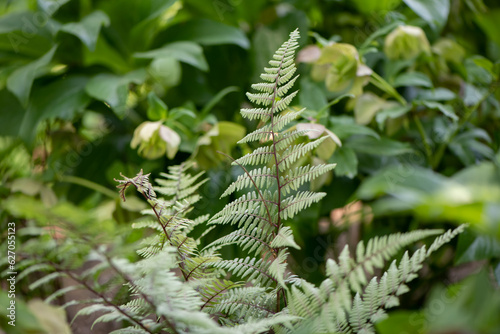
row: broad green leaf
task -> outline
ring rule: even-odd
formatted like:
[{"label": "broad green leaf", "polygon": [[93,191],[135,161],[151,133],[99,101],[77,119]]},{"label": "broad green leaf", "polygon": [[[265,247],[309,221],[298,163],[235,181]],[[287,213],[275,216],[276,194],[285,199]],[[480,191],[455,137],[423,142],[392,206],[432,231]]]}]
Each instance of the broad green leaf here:
[{"label": "broad green leaf", "polygon": [[345,142],[345,146],[349,147],[359,153],[370,154],[384,156],[394,156],[414,152],[410,144],[397,141],[382,137],[383,138],[377,139],[372,137],[366,136],[360,137],[354,137]]},{"label": "broad green leaf", "polygon": [[37,2],[40,9],[41,10],[46,13],[50,15],[52,15],[56,13],[59,8],[70,1],[71,0],[38,0]]},{"label": "broad green leaf", "polygon": [[385,126],[385,121],[388,119],[392,119],[400,117],[404,115],[409,112],[412,108],[411,105],[405,105],[407,106],[399,105],[397,106],[391,107],[386,109],[386,108],[383,109],[376,114],[376,121],[380,129],[383,130]]},{"label": "broad green leaf", "polygon": [[475,164],[478,159],[494,159],[494,151],[487,145],[480,141],[481,140],[491,144],[491,139],[486,131],[479,128],[468,130],[454,137],[449,144],[449,149],[460,159],[463,164],[467,166]]},{"label": "broad green leaf", "polygon": [[380,137],[377,132],[370,128],[369,127],[354,123],[337,123],[334,121],[332,121],[333,117],[330,119],[332,124],[329,128],[332,132],[336,134],[341,140],[346,139],[354,135],[362,135],[371,136],[375,138],[379,139]]},{"label": "broad green leaf", "polygon": [[49,41],[58,28],[58,24],[47,16],[49,15],[42,12],[23,11],[21,12],[13,12],[0,17],[0,34],[5,34],[9,33],[11,42],[15,42],[11,46],[16,53],[18,50],[15,44],[16,37],[24,43],[26,39],[30,39],[35,36],[33,35],[42,36]]},{"label": "broad green leaf", "polygon": [[476,235],[469,231],[467,231],[459,236],[456,257],[456,264],[459,264],[476,261],[487,260],[500,257],[500,241],[489,235]]},{"label": "broad green leaf", "polygon": [[190,41],[199,43],[203,45],[235,44],[245,49],[250,48],[250,43],[243,31],[237,28],[222,23],[207,19],[196,19],[189,21],[183,22],[177,25],[171,27],[166,31],[169,35],[174,37],[176,41]]},{"label": "broad green leaf", "polygon": [[450,9],[450,0],[403,0],[415,13],[427,22],[436,30],[441,30],[447,22]]},{"label": "broad green leaf", "polygon": [[91,51],[87,48],[83,48],[82,52],[83,54],[83,64],[86,66],[90,66],[96,64],[105,66],[110,69],[117,73],[126,73],[130,71],[131,67],[124,58],[113,46],[109,45],[105,38],[101,35],[99,35],[95,45],[95,50]]},{"label": "broad green leaf", "polygon": [[6,89],[2,89],[4,90],[0,90],[0,101],[3,101],[0,105],[0,135],[5,136],[18,136],[20,128],[26,113],[26,109],[22,107],[18,99]]},{"label": "broad green leaf", "polygon": [[307,77],[305,77],[300,80],[300,88],[298,96],[300,100],[300,104],[308,110],[311,111],[320,111],[328,102],[322,87],[324,83],[318,83],[314,82]]},{"label": "broad green leaf", "polygon": [[447,101],[452,100],[456,98],[456,94],[450,90],[446,88],[440,87],[437,88],[432,90],[421,90],[417,96],[418,101],[419,100],[436,101]]},{"label": "broad green leaf", "polygon": [[51,48],[52,49],[40,58],[28,64],[21,67],[16,70],[8,77],[7,82],[7,88],[15,95],[16,95],[21,102],[23,106],[27,106],[30,93],[33,82],[37,75],[39,75],[39,71],[41,70],[49,64],[57,48],[57,44]]},{"label": "broad green leaf", "polygon": [[345,176],[349,178],[354,178],[357,174],[358,168],[358,160],[356,154],[353,149],[347,147],[343,147],[336,150],[329,162],[333,162],[338,164],[334,170],[335,176]]},{"label": "broad green leaf", "polygon": [[97,10],[83,18],[80,22],[74,23],[74,22],[63,25],[60,30],[74,35],[80,39],[87,47],[89,50],[94,51],[99,34],[102,26],[108,26],[110,22],[109,18],[104,12]]},{"label": "broad green leaf", "polygon": [[49,84],[37,87],[33,91],[28,108],[21,123],[19,132],[21,137],[26,142],[31,144],[36,135],[36,128],[38,123],[46,119],[53,119],[58,118],[66,120],[72,120],[77,113],[83,111],[89,102],[89,98],[85,92],[85,87],[88,81],[88,77],[76,76],[69,76],[55,81]]},{"label": "broad green leaf", "polygon": [[[494,73],[493,75],[487,68],[478,64],[478,61],[481,62],[483,58],[480,56],[473,56],[466,59],[464,63],[467,76],[467,80],[469,83],[479,85],[477,84],[490,85],[494,76],[499,74]],[[484,60],[483,63],[484,65]]]},{"label": "broad green leaf", "polygon": [[122,76],[104,73],[96,75],[96,76],[89,80],[85,88],[86,91],[90,96],[107,103],[112,107],[114,112],[121,118],[124,118],[127,107],[128,85],[131,83],[141,84],[146,78],[146,71],[143,69],[139,69]]},{"label": "broad green leaf", "polygon": [[198,68],[203,71],[208,71],[208,65],[204,56],[202,48],[196,43],[184,41],[170,43],[161,48],[145,52],[135,53],[133,57],[139,58],[152,59],[157,58],[170,57],[191,65]]},{"label": "broad green leaf", "polygon": [[150,92],[148,95],[148,106],[147,115],[150,120],[155,121],[166,119],[167,115],[167,106],[154,92]]},{"label": "broad green leaf", "polygon": [[453,180],[467,187],[475,199],[481,201],[488,201],[500,203],[500,175],[498,166],[491,162],[482,162],[482,163],[468,167],[453,175],[452,180]]},{"label": "broad green leaf", "polygon": [[163,1],[145,1],[137,2],[141,8],[141,12],[150,12],[148,16],[141,21],[133,25],[129,35],[128,42],[132,50],[144,50],[148,49],[154,39],[161,30],[166,28],[175,18],[178,12],[182,7],[182,2],[179,0],[167,0]]},{"label": "broad green leaf", "polygon": [[403,164],[398,166],[391,166],[379,170],[372,176],[366,179],[358,189],[357,194],[361,199],[373,199],[381,195],[390,194],[403,197],[405,193],[416,194],[422,194],[431,193],[445,187],[448,181],[447,178],[428,169],[407,164]]},{"label": "broad green leaf", "polygon": [[394,87],[409,86],[417,86],[430,88],[434,86],[433,85],[431,81],[428,77],[428,76],[420,72],[408,72],[400,75],[395,79],[393,85]]},{"label": "broad green leaf", "polygon": [[426,107],[430,109],[436,109],[438,110],[446,116],[453,120],[453,121],[457,121],[458,117],[455,112],[452,106],[450,105],[445,105],[438,102],[428,101],[422,101],[422,104]]},{"label": "broad green leaf", "polygon": [[500,28],[498,23],[500,22],[500,9],[493,9],[493,8],[484,13],[477,13],[475,18],[475,22],[479,25],[490,39],[500,46]]}]

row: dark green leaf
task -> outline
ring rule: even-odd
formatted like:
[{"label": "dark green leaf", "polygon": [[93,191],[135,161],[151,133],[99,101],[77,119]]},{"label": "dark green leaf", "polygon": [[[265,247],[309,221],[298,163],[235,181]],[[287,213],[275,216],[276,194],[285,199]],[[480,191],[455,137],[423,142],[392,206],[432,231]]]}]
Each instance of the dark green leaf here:
[{"label": "dark green leaf", "polygon": [[331,122],[334,124],[328,128],[341,139],[346,139],[353,135],[364,135],[371,136],[375,138],[379,139],[380,137],[377,132],[368,127],[354,123],[348,124],[350,123],[344,123],[338,124]]},{"label": "dark green leaf", "polygon": [[468,262],[484,260],[488,260],[496,257],[500,257],[500,242],[490,235],[475,235],[468,231],[460,235],[457,248],[456,264],[460,264]]},{"label": "dark green leaf", "polygon": [[300,87],[299,94],[300,104],[308,110],[311,111],[318,111],[322,109],[328,102],[323,89],[322,90],[323,83],[317,83],[306,77],[300,80]]},{"label": "dark green leaf", "polygon": [[365,136],[350,138],[345,144],[345,146],[354,149],[356,152],[361,153],[385,156],[392,156],[404,154],[413,152],[413,150],[410,145],[410,144],[397,141],[382,137],[383,138],[377,139],[373,137]]},{"label": "dark green leaf", "polygon": [[408,72],[400,75],[396,78],[393,84],[394,87],[409,86],[417,86],[430,88],[434,86],[428,76],[420,72]]},{"label": "dark green leaf", "polygon": [[448,105],[445,105],[437,102],[429,101],[423,101],[422,104],[428,108],[431,109],[436,109],[438,110],[446,116],[453,120],[453,121],[457,121],[458,120],[458,116],[456,115],[454,110],[452,106]]},{"label": "dark green leaf", "polygon": [[396,106],[391,108],[380,110],[376,115],[376,121],[379,127],[379,128],[383,130],[385,125],[385,121],[388,119],[392,119],[400,117],[404,115],[412,109],[411,105],[407,105],[405,106],[399,105],[401,106]]},{"label": "dark green leaf", "polygon": [[152,59],[157,58],[170,57],[191,65],[198,68],[203,71],[208,71],[208,65],[204,56],[202,48],[197,44],[193,42],[182,41],[168,44],[161,48],[145,52],[135,53],[133,57],[139,58]]},{"label": "dark green leaf", "polygon": [[336,176],[345,176],[350,178],[354,178],[357,174],[358,168],[358,161],[357,157],[355,153],[351,148],[345,147],[337,148],[329,162],[337,163],[337,167],[333,170]]},{"label": "dark green leaf", "polygon": [[57,48],[57,45],[52,47],[52,49],[40,58],[28,64],[21,67],[16,70],[8,77],[7,82],[7,88],[15,95],[16,95],[21,102],[23,106],[27,106],[30,93],[33,82],[36,77],[39,73],[37,73],[49,64]]},{"label": "dark green leaf", "polygon": [[450,0],[403,0],[415,13],[431,25],[434,29],[439,30],[444,27],[447,21],[450,10]]},{"label": "dark green leaf", "polygon": [[250,48],[250,43],[246,36],[240,29],[207,19],[196,19],[179,24],[168,29],[168,34],[174,37],[176,41],[191,41],[199,43],[203,45],[234,44],[246,49]]},{"label": "dark green leaf", "polygon": [[51,119],[58,118],[67,120],[71,120],[77,112],[82,112],[89,102],[89,98],[85,93],[85,87],[88,81],[88,77],[76,76],[69,76],[55,81],[52,83],[33,90],[28,109],[22,121],[20,128],[20,136],[28,143],[32,143],[36,135],[36,127],[38,123],[46,119]]},{"label": "dark green leaf", "polygon": [[165,103],[153,92],[148,93],[148,102],[149,108],[148,106],[147,114],[148,118],[152,121],[156,121],[164,119],[166,119],[167,115],[167,107]]},{"label": "dark green leaf", "polygon": [[499,26],[500,18],[500,9],[492,9],[484,13],[480,13],[476,14],[475,22],[481,27],[488,37],[497,44],[500,45],[500,30]]},{"label": "dark green leaf", "polygon": [[86,92],[91,96],[97,99],[108,103],[119,117],[124,118],[127,107],[128,86],[131,82],[138,84],[142,83],[146,78],[147,73],[143,68],[135,71],[130,72],[123,76],[119,76],[111,74],[99,74],[91,79],[85,87]]},{"label": "dark green leaf", "polygon": [[94,12],[83,18],[80,22],[76,23],[69,23],[62,26],[60,30],[74,35],[78,37],[88,48],[89,50],[94,51],[99,34],[102,26],[107,26],[111,23],[108,17],[104,12],[98,10]]},{"label": "dark green leaf", "polygon": [[447,101],[452,100],[456,98],[456,94],[451,91],[450,90],[445,88],[440,87],[433,90],[424,90],[420,91],[417,97],[417,98],[421,100],[442,101]]}]

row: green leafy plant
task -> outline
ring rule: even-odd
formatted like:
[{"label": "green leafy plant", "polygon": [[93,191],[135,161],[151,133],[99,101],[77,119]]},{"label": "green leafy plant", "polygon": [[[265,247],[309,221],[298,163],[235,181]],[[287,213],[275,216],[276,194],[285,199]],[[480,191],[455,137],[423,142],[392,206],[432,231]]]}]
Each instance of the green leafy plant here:
[{"label": "green leafy plant", "polygon": [[[31,284],[32,289],[58,277],[69,277],[78,284],[55,291],[49,298],[48,302],[75,289],[86,288],[96,297],[85,301],[70,301],[67,305],[90,303],[76,315],[100,314],[96,322],[124,321],[126,325],[112,333],[230,333],[374,333],[373,325],[385,317],[385,310],[398,305],[398,296],[410,290],[406,284],[417,277],[417,273],[428,256],[463,230],[464,225],[443,234],[441,230],[418,230],[381,237],[358,243],[355,256],[351,256],[348,245],[336,260],[328,259],[326,266],[326,279],[317,287],[292,273],[286,265],[290,247],[299,249],[287,221],[326,195],[307,190],[307,183],[336,166],[332,164],[302,166],[303,158],[321,144],[325,136],[308,142],[302,137],[315,129],[297,129],[292,123],[304,110],[294,110],[289,106],[297,91],[288,93],[296,80],[294,55],[299,34],[296,29],[276,52],[262,76],[263,82],[251,86],[259,93],[248,93],[249,99],[263,108],[241,109],[245,118],[260,120],[261,126],[243,138],[240,143],[258,142],[259,148],[232,162],[244,171],[227,189],[223,196],[241,193],[214,216],[202,215],[193,219],[188,216],[200,198],[195,192],[206,181],[200,180],[202,172],[192,175],[187,171],[195,165],[191,162],[172,167],[157,180],[158,186],[152,187],[148,175],[141,172],[134,177],[119,180],[120,195],[124,201],[127,188],[134,187],[146,200],[150,209],[143,211],[145,218],[133,224],[132,228],[145,229],[152,232],[140,242],[139,260],[134,261],[109,254],[106,249],[78,248],[81,252],[71,252],[72,240],[67,238],[58,243],[47,237],[41,248],[39,242],[25,243],[26,259],[23,277],[41,269],[49,274]],[[235,230],[199,250],[200,240],[219,225],[236,225]],[[429,247],[422,246],[411,255],[406,251],[399,261],[394,260],[386,269],[385,263],[411,244],[430,236],[440,234]],[[223,247],[235,244],[249,255],[244,258],[223,259],[217,252]],[[78,258],[80,262],[86,257],[95,261],[89,269],[78,274],[71,270]],[[106,270],[113,272],[112,278],[102,283],[101,277]],[[108,293],[115,286],[125,287],[113,294]],[[200,226],[203,231],[197,238],[192,236]],[[380,278],[374,275],[376,269],[383,270]]]}]

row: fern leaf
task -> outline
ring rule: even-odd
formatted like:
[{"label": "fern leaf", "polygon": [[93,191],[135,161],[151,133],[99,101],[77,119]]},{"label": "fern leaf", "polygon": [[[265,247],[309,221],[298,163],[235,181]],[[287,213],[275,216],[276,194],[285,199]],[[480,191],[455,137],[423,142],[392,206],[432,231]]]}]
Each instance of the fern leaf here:
[{"label": "fern leaf", "polygon": [[257,149],[253,152],[246,155],[236,160],[233,164],[234,165],[240,164],[245,166],[248,165],[253,165],[266,164],[272,160],[274,152],[271,146],[265,146]]},{"label": "fern leaf", "polygon": [[280,151],[285,149],[291,145],[295,140],[303,136],[308,134],[310,132],[318,132],[318,130],[312,129],[306,129],[302,130],[295,130],[281,133],[277,134],[276,135],[277,140],[275,142],[276,148]]},{"label": "fern leaf", "polygon": [[321,164],[316,166],[308,166],[298,167],[291,170],[286,177],[282,177],[281,182],[282,191],[286,195],[292,191],[297,190],[301,185],[314,179],[321,175],[330,171],[335,168],[336,164]]},{"label": "fern leaf", "polygon": [[241,109],[241,116],[250,120],[259,119],[266,123],[271,116],[271,109],[269,108],[245,108]]},{"label": "fern leaf", "polygon": [[283,156],[277,163],[280,171],[284,171],[290,168],[292,164],[300,158],[304,156],[307,152],[311,151],[316,148],[328,137],[324,136],[317,139],[311,142],[304,144],[293,145],[288,149],[284,151]]},{"label": "fern leaf", "polygon": [[293,237],[293,231],[287,226],[285,226],[281,228],[276,236],[272,241],[270,245],[273,248],[278,248],[291,247],[293,248],[300,249],[300,248],[296,243]]},{"label": "fern leaf", "polygon": [[252,179],[256,184],[258,188],[270,188],[273,184],[275,180],[275,175],[272,169],[265,167],[261,168],[255,169],[249,172],[249,175],[245,174],[240,175],[236,181],[231,184],[221,196],[221,198],[229,195],[236,191],[240,191],[242,189],[246,187],[253,186]]},{"label": "fern leaf", "polygon": [[241,259],[225,260],[219,262],[214,265],[214,267],[225,270],[229,271],[234,275],[242,279],[247,279],[247,281],[254,281],[262,286],[267,286],[274,281],[275,283],[277,280],[274,276],[269,273],[270,262],[264,259],[258,259],[250,257],[246,257],[245,259]]},{"label": "fern leaf", "polygon": [[203,298],[205,302],[201,307],[201,311],[206,307],[213,307],[217,304],[217,300],[223,297],[223,294],[231,289],[236,288],[242,285],[242,283],[235,283],[231,281],[225,280],[213,280],[208,284],[204,285],[201,290],[200,293]]},{"label": "fern leaf", "polygon": [[280,213],[281,218],[284,219],[292,218],[300,211],[310,206],[310,205],[319,201],[327,194],[325,193],[315,193],[307,191],[302,192],[298,192],[295,196],[291,196],[282,201],[282,207]]},{"label": "fern leaf", "polygon": [[276,301],[275,294],[268,293],[265,288],[257,287],[243,287],[229,290],[215,307],[215,312],[228,315],[232,317],[236,317],[238,322],[242,319],[247,320],[270,317],[276,313],[271,307]]}]

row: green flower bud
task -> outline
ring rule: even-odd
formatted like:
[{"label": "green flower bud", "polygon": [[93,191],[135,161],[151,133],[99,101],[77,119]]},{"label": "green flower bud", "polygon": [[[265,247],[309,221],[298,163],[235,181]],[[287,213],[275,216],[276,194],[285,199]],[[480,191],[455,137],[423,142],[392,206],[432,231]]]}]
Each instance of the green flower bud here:
[{"label": "green flower bud", "polygon": [[399,26],[386,36],[384,47],[384,51],[389,59],[397,59],[406,60],[414,58],[418,56],[422,53],[430,54],[430,44],[424,32],[420,27],[412,26]]}]

